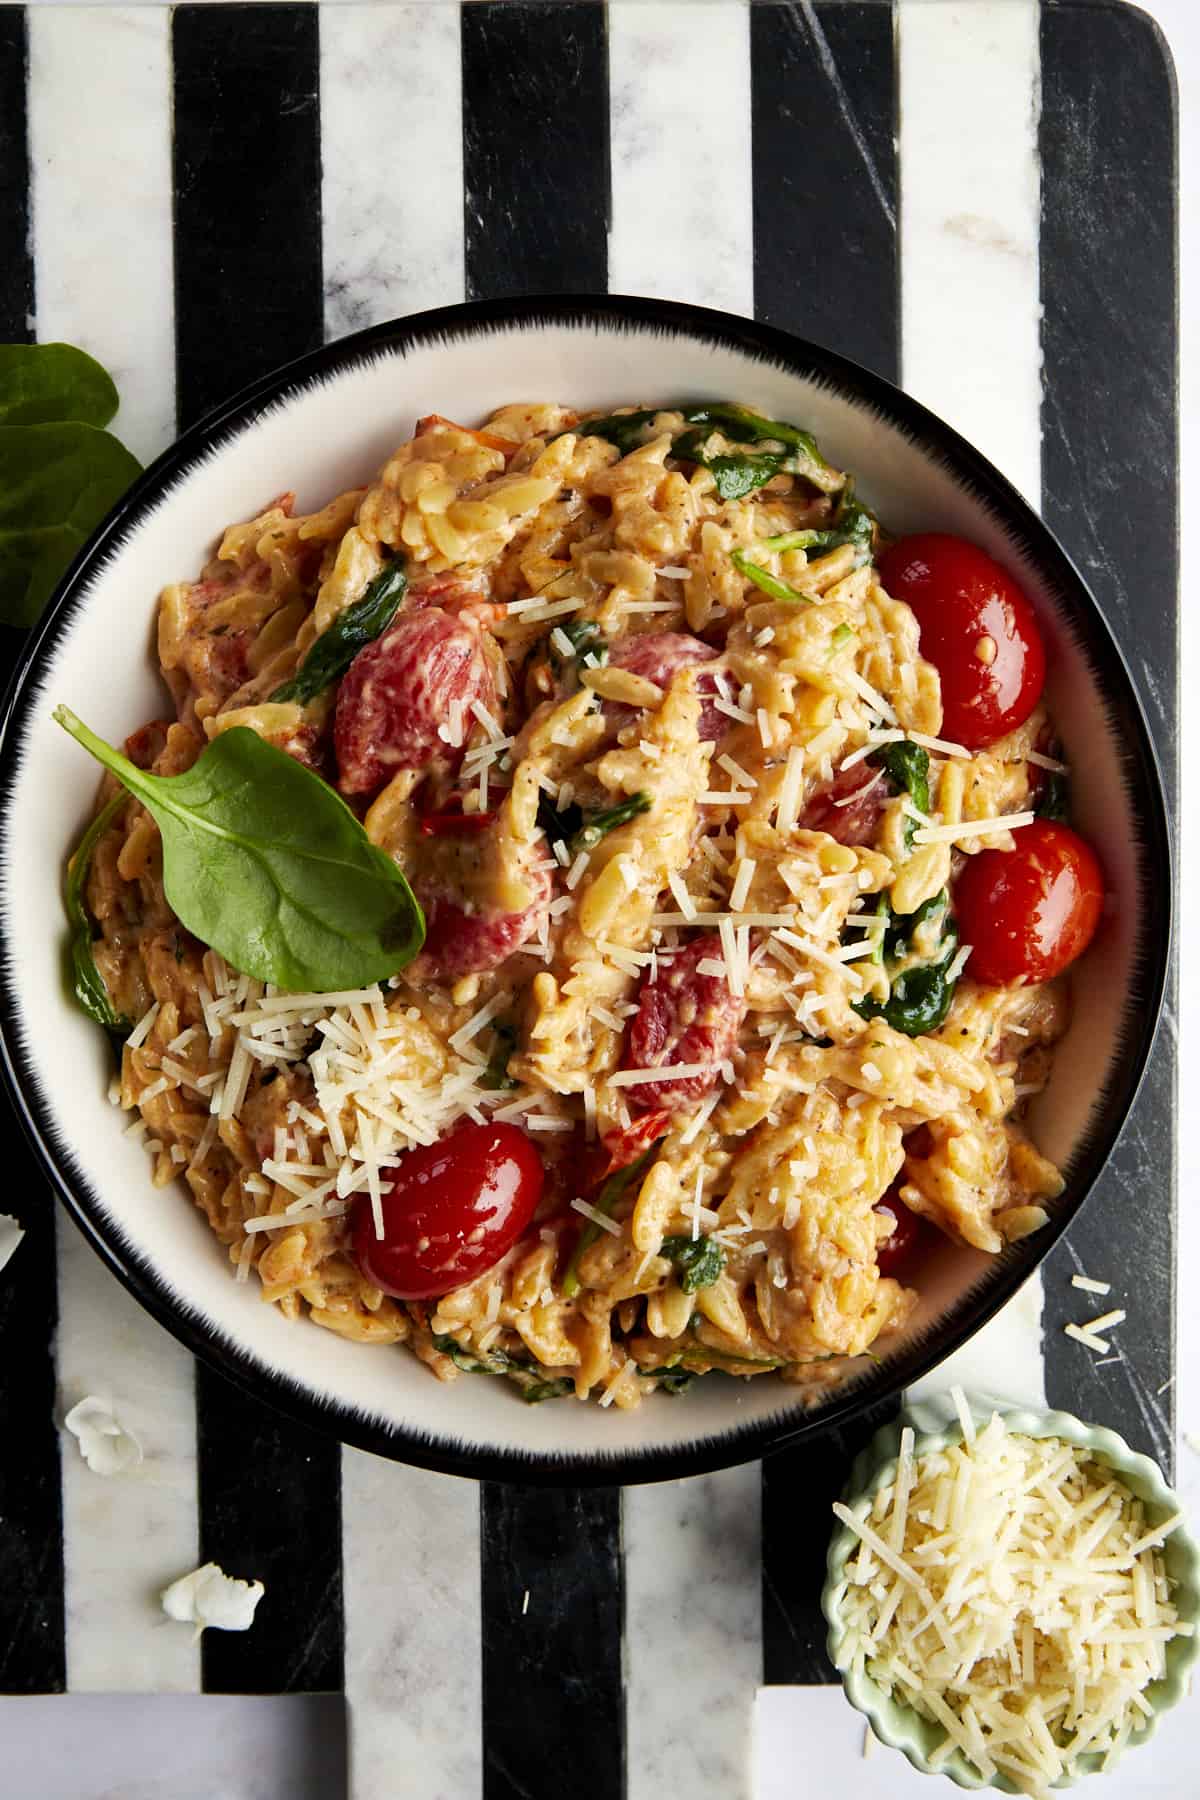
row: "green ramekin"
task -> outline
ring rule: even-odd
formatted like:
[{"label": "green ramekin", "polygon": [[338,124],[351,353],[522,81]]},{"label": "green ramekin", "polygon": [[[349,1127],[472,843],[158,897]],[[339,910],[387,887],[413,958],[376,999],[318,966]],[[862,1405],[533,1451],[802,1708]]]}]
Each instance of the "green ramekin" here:
[{"label": "green ramekin", "polygon": [[[1183,1509],[1152,1459],[1133,1451],[1119,1435],[1061,1412],[1029,1410],[968,1396],[972,1416],[980,1428],[998,1410],[1010,1431],[1031,1437],[1055,1437],[1085,1449],[1109,1468],[1145,1503],[1149,1521],[1161,1520]],[[841,1671],[842,1687],[850,1703],[868,1718],[878,1740],[902,1751],[912,1765],[922,1773],[943,1773],[963,1788],[977,1789],[990,1786],[1012,1794],[1019,1791],[1004,1773],[986,1781],[957,1750],[932,1768],[928,1757],[945,1738],[941,1727],[883,1692],[862,1668]],[[895,1478],[902,1424],[914,1425],[914,1459],[962,1441],[963,1432],[956,1420],[939,1429],[920,1429],[932,1410],[927,1402],[913,1408],[910,1416],[879,1431],[855,1461],[842,1500],[849,1509],[865,1518],[876,1492]],[[1166,1674],[1145,1691],[1154,1712],[1129,1739],[1124,1749],[1140,1746],[1152,1736],[1162,1715],[1185,1696],[1189,1672],[1200,1650],[1195,1636],[1176,1636],[1166,1646]],[[1184,1527],[1177,1527],[1163,1544],[1162,1553],[1179,1619],[1195,1625],[1200,1617],[1200,1551]],[[839,1609],[847,1586],[844,1566],[860,1540],[840,1523],[830,1542],[821,1604],[829,1629],[826,1646],[836,1668],[843,1635]],[[1085,1774],[1098,1771],[1104,1754],[1095,1751],[1078,1759]],[[1055,1786],[1075,1785],[1066,1778]]]}]

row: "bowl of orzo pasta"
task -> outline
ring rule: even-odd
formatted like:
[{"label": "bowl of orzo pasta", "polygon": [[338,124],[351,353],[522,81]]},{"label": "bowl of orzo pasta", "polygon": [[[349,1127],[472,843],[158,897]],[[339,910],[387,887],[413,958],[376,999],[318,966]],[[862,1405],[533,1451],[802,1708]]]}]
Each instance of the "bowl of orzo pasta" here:
[{"label": "bowl of orzo pasta", "polygon": [[744,1460],[849,1416],[910,1382],[970,1336],[1016,1291],[1083,1202],[1134,1098],[1158,1018],[1170,928],[1170,847],[1155,754],[1126,668],[1082,579],[1034,512],[978,453],[910,398],[835,355],[762,326],[670,302],[612,299],[471,304],[372,329],[287,367],[213,414],[154,465],[83,551],[30,644],[8,703],[3,736],[4,1058],[22,1116],[68,1208],[134,1295],[197,1353],[286,1410],[381,1454],[462,1473],[553,1481],[658,1479]]}]

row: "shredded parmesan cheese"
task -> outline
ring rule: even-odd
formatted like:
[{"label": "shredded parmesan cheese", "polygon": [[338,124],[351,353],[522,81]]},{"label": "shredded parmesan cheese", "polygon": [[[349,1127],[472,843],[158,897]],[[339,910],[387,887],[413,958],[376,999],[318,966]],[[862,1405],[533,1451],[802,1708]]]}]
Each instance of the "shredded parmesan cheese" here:
[{"label": "shredded parmesan cheese", "polygon": [[998,1414],[977,1435],[964,1401],[959,1414],[974,1436],[912,1462],[911,1433],[905,1433],[894,1478],[870,1500],[832,1510],[859,1542],[847,1561],[836,1659],[839,1669],[862,1668],[883,1691],[940,1725],[946,1736],[929,1759],[936,1768],[957,1752],[985,1782],[1002,1770],[1020,1792],[1041,1796],[1087,1771],[1081,1756],[1117,1751],[1150,1711],[1144,1690],[1163,1675],[1166,1642],[1194,1628],[1178,1619],[1159,1549],[1180,1515],[1153,1524],[1140,1501],[1088,1451],[1054,1438],[1037,1439],[1010,1433]]}]

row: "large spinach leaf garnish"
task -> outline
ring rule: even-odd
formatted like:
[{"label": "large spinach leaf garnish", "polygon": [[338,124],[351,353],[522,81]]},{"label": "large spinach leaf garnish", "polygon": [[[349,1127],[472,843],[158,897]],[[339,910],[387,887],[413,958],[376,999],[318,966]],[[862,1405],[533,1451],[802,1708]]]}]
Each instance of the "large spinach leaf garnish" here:
[{"label": "large spinach leaf garnish", "polygon": [[132,1021],[116,1011],[96,965],[93,952],[93,929],[84,898],[87,876],[96,846],[130,799],[123,789],[109,800],[88,826],[70,862],[64,888],[64,905],[70,928],[68,959],[72,990],[80,1006],[94,1021],[115,1034],[123,1036],[131,1029]]},{"label": "large spinach leaf garnish", "polygon": [[66,344],[0,346],[0,623],[24,628],[35,622],[69,563],[93,530],[140,473],[140,464],[104,427],[117,410],[117,390],[104,369],[83,352]]},{"label": "large spinach leaf garnish", "polygon": [[111,420],[119,405],[117,389],[107,371],[87,353],[69,344],[55,343],[42,345],[0,344],[0,428],[69,421],[73,421],[101,428]]},{"label": "large spinach leaf garnish", "polygon": [[401,871],[371,840],[341,798],[316,775],[245,727],[230,728],[211,742],[188,771],[168,778],[146,773],[94,734],[66,707],[58,706],[53,717],[148,809],[161,831],[165,897],[183,925],[240,971],[293,992],[326,992],[356,988],[386,977],[413,959],[424,941],[424,916]]},{"label": "large spinach leaf garnish", "polygon": [[385,568],[367,586],[360,599],[344,609],[313,643],[296,673],[271,693],[271,702],[292,702],[305,705],[344,674],[360,650],[384,632],[392,622],[407,588],[407,578],[403,561],[397,561]]}]

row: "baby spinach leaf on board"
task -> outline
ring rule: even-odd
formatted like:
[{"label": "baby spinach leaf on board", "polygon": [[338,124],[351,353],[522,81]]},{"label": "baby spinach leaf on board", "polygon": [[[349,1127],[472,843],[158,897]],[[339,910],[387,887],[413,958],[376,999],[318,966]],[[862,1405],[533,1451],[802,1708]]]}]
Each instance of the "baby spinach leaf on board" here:
[{"label": "baby spinach leaf on board", "polygon": [[304,706],[344,674],[360,650],[384,632],[392,622],[407,588],[407,576],[403,563],[399,561],[388,566],[369,583],[360,599],[345,608],[312,645],[296,673],[272,692],[269,698],[273,702],[294,702]]},{"label": "baby spinach leaf on board", "polygon": [[69,421],[102,428],[111,420],[118,408],[118,391],[106,370],[86,352],[66,343],[0,345],[0,426],[20,426]]},{"label": "baby spinach leaf on board", "polygon": [[713,1237],[704,1236],[694,1239],[684,1236],[672,1236],[665,1239],[660,1248],[660,1254],[676,1264],[680,1272],[680,1286],[683,1292],[692,1294],[715,1283],[724,1271],[726,1259],[725,1250]]},{"label": "baby spinach leaf on board", "polygon": [[162,834],[165,897],[183,925],[240,971],[293,992],[325,992],[356,988],[387,977],[413,959],[424,941],[424,916],[401,871],[370,840],[350,809],[320,778],[245,727],[222,732],[183,774],[164,778],[143,771],[89,730],[67,707],[58,706],[53,717],[149,810]]},{"label": "baby spinach leaf on board", "polygon": [[93,928],[84,897],[89,868],[97,844],[129,801],[129,795],[122,790],[112,797],[88,826],[70,862],[64,889],[64,905],[70,929],[68,960],[72,990],[78,1003],[87,1015],[110,1032],[124,1036],[131,1028],[133,1022],[115,1010],[96,965],[93,952]]},{"label": "baby spinach leaf on board", "polygon": [[0,426],[0,621],[16,627],[34,624],[67,566],[93,530],[140,473],[140,465],[115,437],[91,425],[75,421]]}]

